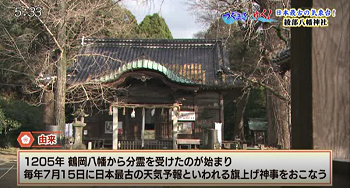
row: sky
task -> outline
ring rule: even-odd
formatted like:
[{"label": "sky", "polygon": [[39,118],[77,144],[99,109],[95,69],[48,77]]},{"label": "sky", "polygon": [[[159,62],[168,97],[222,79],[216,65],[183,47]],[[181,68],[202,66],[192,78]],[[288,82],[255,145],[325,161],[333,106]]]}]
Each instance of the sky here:
[{"label": "sky", "polygon": [[174,38],[192,38],[194,33],[204,30],[204,27],[199,23],[195,23],[195,16],[191,14],[188,10],[189,6],[185,4],[188,0],[164,0],[163,5],[161,0],[154,0],[153,3],[146,5],[142,5],[136,1],[132,1],[128,0],[123,2],[124,6],[133,13],[139,24],[143,20],[146,15],[155,13],[159,13],[165,20]]}]

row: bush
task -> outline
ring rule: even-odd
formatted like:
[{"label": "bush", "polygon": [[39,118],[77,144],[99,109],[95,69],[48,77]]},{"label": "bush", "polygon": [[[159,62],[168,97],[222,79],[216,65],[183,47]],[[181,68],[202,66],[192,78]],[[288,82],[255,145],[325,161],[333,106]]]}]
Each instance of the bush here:
[{"label": "bush", "polygon": [[0,96],[0,131],[1,137],[0,142],[0,146],[5,147],[18,146],[17,141],[16,142],[17,137],[21,131],[28,131],[43,130],[44,126],[42,122],[42,113],[40,108],[38,107],[31,106],[26,103],[22,101],[7,98]]}]

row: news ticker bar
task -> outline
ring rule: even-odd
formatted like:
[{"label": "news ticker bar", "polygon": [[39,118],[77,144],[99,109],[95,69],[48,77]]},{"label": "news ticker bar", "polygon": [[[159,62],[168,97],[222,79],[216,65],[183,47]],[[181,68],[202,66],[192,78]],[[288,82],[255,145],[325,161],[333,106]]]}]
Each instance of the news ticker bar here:
[{"label": "news ticker bar", "polygon": [[17,186],[24,186],[93,186],[199,186],[240,186],[244,185],[255,186],[266,186],[270,185],[281,186],[332,186],[332,150],[260,150],[256,151],[244,150],[147,150],[19,150],[17,154]]}]

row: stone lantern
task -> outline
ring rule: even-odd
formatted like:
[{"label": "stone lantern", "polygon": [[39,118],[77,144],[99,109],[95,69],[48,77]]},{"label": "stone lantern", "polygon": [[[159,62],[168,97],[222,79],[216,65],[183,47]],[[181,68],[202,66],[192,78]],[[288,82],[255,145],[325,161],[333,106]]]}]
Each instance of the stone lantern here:
[{"label": "stone lantern", "polygon": [[[86,123],[84,123],[84,117],[87,117],[88,115],[84,113],[83,109],[79,109],[72,115],[75,117],[74,121],[73,126],[75,129],[75,134],[74,139],[75,141],[73,145],[72,149],[86,149],[86,145],[82,142],[83,129],[86,125]],[[80,120],[77,119],[81,118],[80,119]]]}]

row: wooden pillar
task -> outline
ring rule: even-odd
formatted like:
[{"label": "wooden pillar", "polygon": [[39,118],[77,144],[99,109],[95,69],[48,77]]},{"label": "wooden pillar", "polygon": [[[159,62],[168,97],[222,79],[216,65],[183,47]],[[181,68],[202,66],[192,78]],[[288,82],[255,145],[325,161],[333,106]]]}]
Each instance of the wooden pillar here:
[{"label": "wooden pillar", "polygon": [[257,137],[256,139],[257,135],[256,137],[256,131],[254,131],[254,145],[257,145]]},{"label": "wooden pillar", "polygon": [[201,135],[200,134],[199,128],[200,124],[198,122],[198,111],[199,113],[198,106],[198,98],[197,91],[195,91],[194,94],[194,100],[193,98],[194,104],[195,117],[194,128],[194,138],[200,138]]},{"label": "wooden pillar", "polygon": [[173,119],[173,149],[178,149],[177,145],[177,141],[178,129],[177,130],[178,124],[178,111],[176,110],[179,110],[175,107],[174,109],[173,107],[172,121]]},{"label": "wooden pillar", "polygon": [[113,146],[113,150],[117,150],[118,148],[118,109],[117,107],[113,107],[113,144],[112,142]]},{"label": "wooden pillar", "polygon": [[317,9],[326,7],[336,10],[336,17],[328,17],[329,26],[325,28],[312,28],[312,35],[312,99],[313,111],[312,115],[313,123],[313,145],[314,149],[329,149],[333,151],[333,159],[345,161],[350,165],[350,84],[349,43],[349,15],[348,13],[350,4],[348,0],[327,1],[326,0],[313,1],[313,7]]},{"label": "wooden pillar", "polygon": [[131,128],[132,130],[132,127],[129,120],[130,116],[130,113],[128,113],[128,108],[126,108],[125,111],[125,116],[124,114],[125,120],[123,127],[124,135],[124,140],[129,140],[127,139],[131,137],[130,134],[131,132],[132,134]]},{"label": "wooden pillar", "polygon": [[224,125],[225,127],[224,122],[224,101],[223,94],[224,93],[220,92],[220,99],[219,97],[220,103],[219,102],[220,106],[220,123],[222,123],[221,130],[221,139],[223,143],[224,140]]},{"label": "wooden pillar", "polygon": [[324,8],[336,9],[336,18],[328,17],[328,27],[318,28],[292,28],[291,48],[292,82],[292,149],[310,149],[333,150],[333,187],[349,187],[350,157],[349,141],[350,131],[349,124],[350,108],[349,77],[350,73],[349,54],[349,16],[348,12],[349,8],[349,0],[343,0],[333,1],[319,0],[315,1],[309,0],[292,0],[292,7],[296,9],[300,8],[305,9],[311,7],[316,9],[320,8]]},{"label": "wooden pillar", "polygon": [[145,108],[142,108],[142,128],[141,137],[142,143],[141,147],[144,148],[144,141],[145,127]]},{"label": "wooden pillar", "polygon": [[167,123],[168,129],[167,127],[168,134],[168,141],[171,137],[172,139],[172,109],[170,108],[169,107],[167,116],[168,120],[167,118],[168,124]]},{"label": "wooden pillar", "polygon": [[307,7],[336,9],[336,18],[328,17],[328,27],[318,28],[292,28],[291,52],[292,78],[292,149],[333,149],[333,159],[350,160],[349,149],[349,138],[350,133],[349,124],[349,65],[348,61],[349,53],[349,44],[347,38],[349,35],[349,22],[343,20],[349,20],[349,16],[347,13],[349,6],[349,2],[345,0],[341,1],[313,1],[309,0],[301,1],[294,0],[292,3],[292,8],[307,8]]},{"label": "wooden pillar", "polygon": [[[312,72],[312,28],[302,27],[297,27],[295,28],[291,28],[291,32],[292,36],[291,41],[291,54],[292,54],[291,58],[292,64],[291,79],[292,85],[291,83],[292,117],[292,138],[291,149],[313,149],[313,137],[312,133],[313,129],[312,124]],[[301,8],[303,9],[312,7],[312,0],[306,0],[302,1],[292,0],[292,8]]]}]

